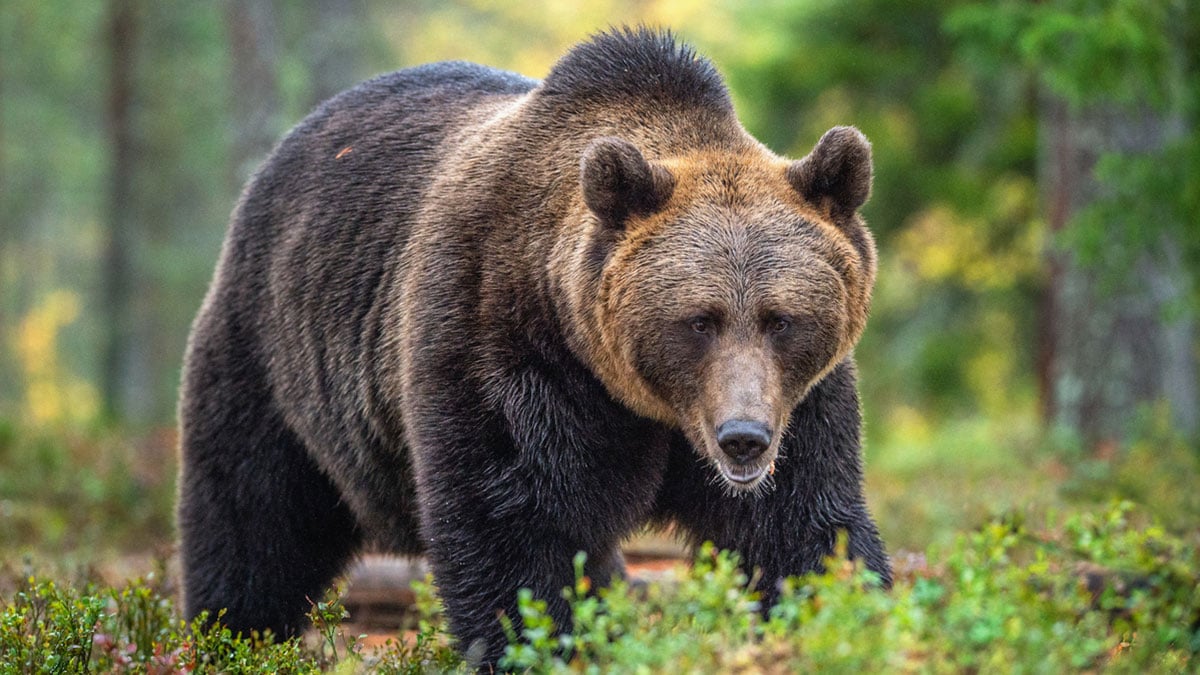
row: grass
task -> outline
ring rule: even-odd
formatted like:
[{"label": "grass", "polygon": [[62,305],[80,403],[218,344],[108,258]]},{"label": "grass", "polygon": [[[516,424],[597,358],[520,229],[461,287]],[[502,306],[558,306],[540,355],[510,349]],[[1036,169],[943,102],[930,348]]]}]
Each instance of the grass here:
[{"label": "grass", "polygon": [[1057,488],[1062,479],[1057,453],[1041,448],[1036,420],[1018,416],[999,421],[977,417],[949,421],[935,428],[928,428],[921,419],[905,420],[902,412],[891,435],[869,435],[866,449],[867,495],[885,540],[892,550],[920,551],[932,544],[947,544],[959,532],[1016,508],[1039,514],[1067,506]]},{"label": "grass", "polygon": [[19,550],[72,552],[82,563],[119,552],[152,550],[172,541],[175,463],[174,435],[168,431],[131,438],[108,432],[92,430],[36,430],[24,428],[0,418],[0,554],[7,556]]},{"label": "grass", "polygon": [[1045,432],[1031,409],[995,417],[971,416],[931,424],[914,411],[897,408],[885,429],[868,428],[866,448],[867,496],[885,541],[892,550],[921,551],[932,545],[947,545],[962,531],[1017,509],[1034,518],[1068,510],[1100,510],[1112,499],[1133,501],[1173,531],[1195,531],[1200,525],[1200,445],[1172,430],[1166,405],[1145,409],[1130,442],[1124,448],[1111,445],[1087,449],[1068,433],[1057,431]]},{"label": "grass", "polygon": [[[734,555],[704,547],[691,567],[678,570],[678,580],[637,590],[621,581],[594,594],[579,557],[575,587],[563,590],[573,611],[570,626],[554,626],[542,602],[523,593],[518,616],[506,620],[511,642],[502,666],[527,672],[980,672],[1188,672],[1200,666],[1200,554],[1195,543],[1171,534],[1125,503],[1098,514],[1077,514],[1035,529],[1014,514],[957,537],[947,549],[927,552],[936,565],[906,569],[889,592],[879,589],[872,574],[838,556],[828,560],[826,573],[788,580],[781,602],[764,613]],[[436,601],[427,587],[420,589],[422,617],[416,637],[370,652],[339,629],[345,613],[335,595],[313,606],[314,642],[234,635],[219,625],[185,624],[178,616],[161,578],[153,576],[120,588],[64,585],[34,576],[22,578],[4,598],[0,624],[0,672],[173,672],[408,673],[466,671],[467,667],[448,644]]]}]

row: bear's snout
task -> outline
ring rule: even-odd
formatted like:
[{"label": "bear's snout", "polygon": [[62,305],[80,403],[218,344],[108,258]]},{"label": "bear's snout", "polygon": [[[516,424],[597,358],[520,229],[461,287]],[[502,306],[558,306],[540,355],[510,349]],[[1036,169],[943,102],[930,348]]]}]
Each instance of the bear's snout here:
[{"label": "bear's snout", "polygon": [[757,486],[770,470],[774,463],[773,434],[770,426],[764,422],[743,418],[735,418],[726,421],[717,426],[711,439],[715,441],[721,452],[713,456],[715,466],[728,485],[736,491],[751,490]]},{"label": "bear's snout", "polygon": [[695,420],[689,427],[693,430],[695,447],[705,455],[728,485],[736,492],[752,490],[762,482],[775,458],[778,441],[776,430],[786,418],[786,411],[781,410],[781,378],[772,355],[760,345],[744,339],[728,339],[716,349],[703,377],[707,385],[702,396],[694,403],[685,419]]},{"label": "bear's snout", "polygon": [[770,446],[772,435],[768,426],[764,422],[740,419],[734,419],[722,423],[717,429],[716,435],[718,444],[722,451],[738,465],[744,465],[753,462]]}]

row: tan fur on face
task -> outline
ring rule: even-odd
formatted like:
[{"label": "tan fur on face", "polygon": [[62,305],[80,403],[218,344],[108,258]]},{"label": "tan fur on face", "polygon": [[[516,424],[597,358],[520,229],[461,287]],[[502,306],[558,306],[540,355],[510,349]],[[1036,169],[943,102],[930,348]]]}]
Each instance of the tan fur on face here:
[{"label": "tan fur on face", "polygon": [[[798,215],[819,229],[819,237],[807,236],[805,242],[814,265],[827,266],[836,276],[839,288],[825,292],[789,286],[789,278],[780,278],[768,292],[814,295],[800,302],[838,303],[843,314],[835,353],[814,378],[796,391],[782,392],[774,407],[791,408],[854,347],[865,325],[875,271],[873,249],[864,254],[854,246],[849,232],[864,238],[870,247],[870,237],[857,215],[837,223],[830,208],[807,203],[786,179],[790,164],[755,144],[742,153],[706,152],[662,159],[657,162],[675,177],[675,190],[663,210],[648,217],[632,218],[618,239],[597,281],[588,280],[584,262],[589,248],[581,242],[592,242],[602,227],[584,207],[575,210],[576,226],[588,234],[574,238],[574,246],[556,248],[556,255],[571,258],[566,268],[576,270],[575,279],[566,283],[575,327],[573,346],[595,370],[612,394],[641,414],[684,428],[694,422],[657,392],[640,376],[634,363],[635,345],[626,329],[631,321],[664,321],[676,318],[658,315],[664,308],[630,306],[630,298],[638,293],[634,279],[653,279],[656,269],[676,268],[681,274],[705,274],[684,252],[646,255],[646,248],[655,245],[671,228],[696,227],[694,220],[685,226],[680,222],[701,207],[712,212],[712,228],[723,228],[735,236],[754,237],[769,229],[774,236],[788,236],[773,225],[772,215]],[[739,279],[717,279],[718,284],[737,284]],[[679,298],[685,304],[693,298]]]},{"label": "tan fur on face", "polygon": [[792,405],[785,404],[779,371],[761,337],[730,334],[719,340],[701,371],[702,395],[691,405],[680,411],[681,421],[680,426],[696,448],[712,463],[719,468],[725,455],[718,445],[713,431],[724,421],[734,419],[761,420],[772,430],[771,444],[755,464],[759,467],[765,467],[774,462]]}]

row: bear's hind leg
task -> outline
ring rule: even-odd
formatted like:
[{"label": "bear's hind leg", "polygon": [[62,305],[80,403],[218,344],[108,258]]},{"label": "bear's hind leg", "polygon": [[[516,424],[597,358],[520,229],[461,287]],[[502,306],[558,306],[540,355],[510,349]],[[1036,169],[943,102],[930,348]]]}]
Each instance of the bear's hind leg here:
[{"label": "bear's hind leg", "polygon": [[190,619],[207,609],[213,619],[221,609],[227,610],[221,621],[235,631],[269,630],[284,638],[295,634],[305,626],[304,615],[357,550],[361,538],[353,517],[329,480],[313,463],[299,439],[285,426],[264,388],[240,387],[228,380],[220,384],[220,367],[189,373],[181,416],[182,464],[178,515],[185,615]]}]

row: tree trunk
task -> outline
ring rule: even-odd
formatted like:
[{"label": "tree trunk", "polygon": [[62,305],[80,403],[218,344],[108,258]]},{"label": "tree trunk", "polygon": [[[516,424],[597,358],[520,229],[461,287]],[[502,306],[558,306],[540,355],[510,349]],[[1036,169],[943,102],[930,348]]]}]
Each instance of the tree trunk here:
[{"label": "tree trunk", "polygon": [[[10,285],[14,283],[16,274],[12,274],[12,281],[8,270],[9,258],[6,252],[17,245],[19,239],[16,235],[15,214],[11,210],[7,197],[10,189],[7,185],[5,150],[5,116],[4,104],[6,93],[4,60],[7,56],[0,48],[0,282]],[[13,320],[8,315],[9,303],[14,301],[10,290],[0,290],[0,328],[14,325]],[[9,360],[0,355],[0,382],[13,383],[15,379]],[[7,396],[12,395],[11,384],[0,384],[0,410]]]},{"label": "tree trunk", "polygon": [[[1128,270],[1103,259],[1096,265],[1085,265],[1074,252],[1056,244],[1049,251],[1047,286],[1041,307],[1038,367],[1044,411],[1049,422],[1075,431],[1089,448],[1120,443],[1128,437],[1130,425],[1143,405],[1168,400],[1176,425],[1189,433],[1197,429],[1197,372],[1194,321],[1177,310],[1185,303],[1187,271],[1170,241],[1160,241],[1156,249],[1112,257],[1134,260]],[[1074,111],[1062,101],[1048,96],[1040,105],[1040,179],[1050,232],[1056,238],[1079,211],[1103,196],[1103,186],[1092,176],[1097,160],[1107,152],[1142,154],[1158,151],[1180,135],[1182,123],[1147,109],[1095,105]]]},{"label": "tree trunk", "polygon": [[245,182],[272,148],[280,132],[281,100],[277,72],[277,33],[275,13],[270,0],[227,0],[225,18],[232,65],[231,79],[234,132],[231,155],[232,181],[238,188]]},{"label": "tree trunk", "polygon": [[135,151],[131,119],[136,59],[137,11],[134,0],[110,0],[108,17],[109,93],[107,111],[107,128],[110,149],[109,192],[102,270],[105,337],[101,359],[100,388],[104,416],[111,421],[121,420],[124,412],[124,392],[129,360],[129,345],[131,337],[131,298],[133,271],[133,247],[132,206]]},{"label": "tree trunk", "polygon": [[310,27],[308,34],[310,44],[306,59],[312,78],[311,100],[314,105],[329,98],[356,83],[361,76],[363,49],[367,27],[365,3],[360,0],[316,0],[311,4]]}]

